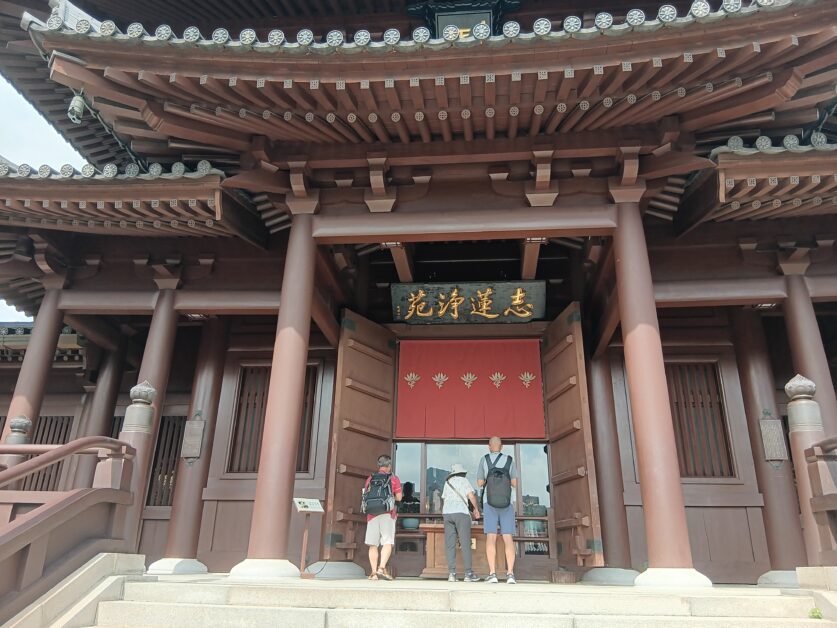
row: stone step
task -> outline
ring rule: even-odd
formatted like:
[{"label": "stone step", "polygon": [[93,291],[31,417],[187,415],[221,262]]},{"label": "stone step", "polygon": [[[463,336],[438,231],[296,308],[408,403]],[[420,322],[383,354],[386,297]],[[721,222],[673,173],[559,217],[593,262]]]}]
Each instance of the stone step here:
[{"label": "stone step", "polygon": [[314,628],[367,628],[371,625],[399,625],[414,628],[481,628],[500,625],[510,628],[677,628],[682,627],[729,628],[804,628],[808,626],[833,627],[835,622],[806,619],[778,618],[638,616],[634,615],[586,616],[543,614],[506,614],[463,612],[343,609],[322,609],[251,606],[247,607],[212,604],[173,604],[153,602],[110,601],[100,603],[97,621],[99,627],[159,627],[202,628],[209,626],[216,628],[276,625]]},{"label": "stone step", "polygon": [[326,586],[248,585],[217,583],[158,582],[125,582],[123,600],[138,602],[198,604],[321,609],[325,608],[382,610],[479,612],[500,614],[609,615],[805,618],[816,604],[810,596],[802,595],[784,596],[774,592],[751,595],[729,593],[713,595],[710,591],[699,595],[673,593],[628,591],[619,588],[602,590],[598,587],[576,587],[572,589],[559,587],[518,585],[514,588],[481,584],[456,586],[449,588],[411,588],[402,581],[397,587],[389,583],[380,583],[375,586]]}]

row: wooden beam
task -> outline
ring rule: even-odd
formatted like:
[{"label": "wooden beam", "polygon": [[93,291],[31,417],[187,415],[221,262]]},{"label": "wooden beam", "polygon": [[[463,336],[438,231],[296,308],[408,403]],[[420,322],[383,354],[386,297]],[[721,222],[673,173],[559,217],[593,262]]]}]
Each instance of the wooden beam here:
[{"label": "wooden beam", "polygon": [[692,184],[686,194],[681,200],[679,209],[674,217],[674,227],[677,235],[681,236],[689,232],[703,221],[719,204],[719,177],[717,171],[711,170],[703,173],[698,180]]},{"label": "wooden beam", "polygon": [[279,171],[272,173],[262,169],[249,170],[244,171],[225,179],[221,183],[221,187],[229,189],[242,189],[257,193],[279,193],[283,194],[291,191],[289,176],[287,172]]},{"label": "wooden beam", "polygon": [[523,243],[522,248],[521,271],[521,278],[524,280],[530,280],[535,279],[541,246],[546,242],[543,238],[527,238]]},{"label": "wooden beam", "polygon": [[403,283],[412,283],[414,280],[414,271],[411,253],[404,244],[399,242],[395,243],[388,243],[387,247],[390,251],[395,265],[399,281]]},{"label": "wooden beam", "polygon": [[328,287],[330,294],[338,305],[343,305],[349,301],[349,294],[330,254],[318,247],[315,261],[316,263],[316,274],[318,282],[323,284]]},{"label": "wooden beam", "polygon": [[646,180],[667,177],[680,174],[687,174],[696,170],[713,169],[717,166],[712,160],[694,155],[677,151],[671,151],[661,155],[648,155],[639,157],[639,169],[638,176]]},{"label": "wooden beam", "polygon": [[607,348],[620,323],[620,317],[618,303],[618,296],[615,288],[611,295],[606,301],[603,313],[598,323],[596,334],[596,342],[593,354],[593,357],[599,357]]},{"label": "wooden beam", "polygon": [[[639,144],[641,154],[651,152],[663,143],[664,135],[671,129],[661,130],[659,125],[640,127],[629,127],[604,131],[589,131],[563,134],[547,137],[522,137],[514,139],[476,139],[471,142],[455,140],[441,144],[389,144],[378,151],[381,157],[385,157],[388,167],[455,164],[496,163],[506,161],[531,161],[533,150],[553,150],[553,159],[574,157],[579,158],[614,157],[619,153],[618,145],[630,142]],[[305,155],[308,167],[312,169],[329,169],[368,168],[369,146],[324,144],[320,145],[300,144],[286,142],[272,147],[269,153],[272,163],[284,169],[289,168],[290,155]]]},{"label": "wooden beam", "polygon": [[332,347],[336,347],[339,341],[340,333],[340,326],[334,314],[328,304],[319,291],[315,289],[313,294],[311,315],[314,322]]},{"label": "wooden beam", "polygon": [[616,206],[603,204],[598,206],[574,205],[539,208],[523,206],[497,210],[470,211],[457,209],[422,212],[371,214],[365,211],[347,212],[342,215],[314,215],[314,236],[320,244],[350,243],[415,242],[445,240],[516,239],[528,237],[545,237],[610,235],[616,227]]},{"label": "wooden beam", "polygon": [[219,189],[216,193],[216,209],[219,213],[221,221],[231,232],[236,234],[242,239],[262,249],[267,249],[269,233],[262,220],[255,212],[231,194]]}]

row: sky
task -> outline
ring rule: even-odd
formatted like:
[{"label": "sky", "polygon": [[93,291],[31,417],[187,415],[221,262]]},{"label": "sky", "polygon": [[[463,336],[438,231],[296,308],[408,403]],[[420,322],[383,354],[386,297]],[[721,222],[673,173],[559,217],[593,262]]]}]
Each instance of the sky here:
[{"label": "sky", "polygon": [[[26,163],[35,169],[44,164],[50,165],[57,170],[61,165],[68,163],[79,169],[84,163],[83,159],[46,121],[37,111],[18,94],[4,78],[0,77],[0,126],[0,155],[16,164]],[[0,322],[25,321],[32,320],[0,300]]]}]

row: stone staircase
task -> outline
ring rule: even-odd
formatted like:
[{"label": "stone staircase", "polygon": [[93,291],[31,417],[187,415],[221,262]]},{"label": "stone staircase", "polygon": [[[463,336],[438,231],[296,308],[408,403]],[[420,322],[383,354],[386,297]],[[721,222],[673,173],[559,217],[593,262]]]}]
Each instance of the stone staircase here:
[{"label": "stone staircase", "polygon": [[746,587],[718,587],[702,590],[672,591],[584,585],[520,584],[516,586],[438,582],[402,579],[394,582],[340,581],[278,581],[262,584],[232,582],[223,575],[177,576],[125,581],[119,599],[98,602],[96,626],[176,626],[187,628],[242,626],[304,626],[308,628],[366,628],[377,625],[405,628],[473,628],[486,626],[509,628],[612,628],[725,627],[766,628],[816,626],[837,626],[837,622],[808,618],[816,603],[812,594],[802,591],[784,591]]}]

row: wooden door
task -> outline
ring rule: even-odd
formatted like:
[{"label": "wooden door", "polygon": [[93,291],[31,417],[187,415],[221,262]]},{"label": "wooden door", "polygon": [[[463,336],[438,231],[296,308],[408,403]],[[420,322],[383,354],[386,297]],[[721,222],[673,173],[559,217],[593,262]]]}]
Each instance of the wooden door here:
[{"label": "wooden door", "polygon": [[601,531],[585,368],[580,309],[578,303],[571,303],[546,330],[542,353],[547,429],[550,452],[550,490],[556,530],[558,566],[575,570],[603,565]]},{"label": "wooden door", "polygon": [[365,560],[363,546],[366,517],[360,513],[361,493],[366,478],[375,468],[377,456],[392,453],[393,419],[396,344],[394,335],[387,329],[347,310],[342,319],[335,384],[335,400],[330,445],[322,555],[325,560]]}]

